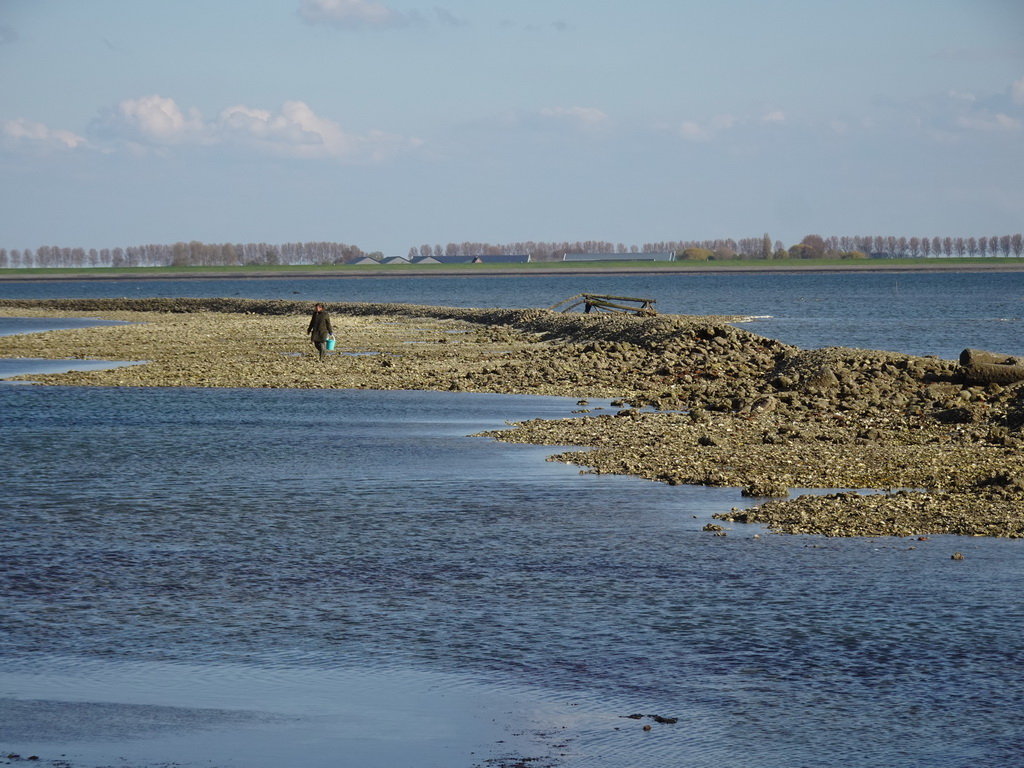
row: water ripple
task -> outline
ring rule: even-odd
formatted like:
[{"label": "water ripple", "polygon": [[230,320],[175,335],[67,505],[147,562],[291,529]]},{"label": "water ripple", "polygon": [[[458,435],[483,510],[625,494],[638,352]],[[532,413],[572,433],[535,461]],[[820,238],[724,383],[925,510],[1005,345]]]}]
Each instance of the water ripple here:
[{"label": "water ripple", "polygon": [[[735,489],[674,487],[628,478],[579,474],[573,468],[542,461],[547,449],[506,445],[461,436],[509,416],[493,408],[530,409],[522,402],[398,393],[318,393],[146,390],[122,392],[16,388],[0,392],[6,423],[0,442],[8,466],[0,508],[6,532],[0,579],[5,620],[0,631],[0,671],[8,675],[43,658],[75,659],[82,664],[142,664],[136,683],[129,672],[118,678],[124,688],[152,686],[154,664],[182,672],[161,676],[163,696],[185,699],[200,665],[213,688],[238,689],[248,680],[272,687],[298,685],[357,668],[435,671],[459,678],[441,686],[454,694],[484,682],[497,691],[536,690],[548,701],[575,712],[567,765],[810,766],[890,764],[910,766],[1002,766],[1023,741],[1024,682],[1008,671],[1023,665],[1020,542],[934,537],[924,543],[887,539],[830,540],[762,535],[736,525],[725,539],[701,532],[711,513],[746,503]],[[621,717],[634,712],[679,717],[679,724],[651,726]],[[459,415],[460,430],[443,426],[445,412]],[[573,403],[544,401],[567,413]]]}]

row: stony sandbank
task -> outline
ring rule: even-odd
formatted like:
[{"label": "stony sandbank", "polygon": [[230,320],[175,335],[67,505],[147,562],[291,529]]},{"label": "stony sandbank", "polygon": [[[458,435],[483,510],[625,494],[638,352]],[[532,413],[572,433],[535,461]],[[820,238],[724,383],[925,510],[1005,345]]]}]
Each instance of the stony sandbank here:
[{"label": "stony sandbank", "polygon": [[[334,304],[338,352],[323,364],[316,361],[304,333],[309,303],[231,299],[0,300],[0,316],[75,316],[127,321],[132,324],[0,337],[0,356],[142,360],[148,364],[112,370],[30,376],[34,382],[65,385],[417,389],[562,395],[578,398],[617,398],[619,410],[576,419],[525,422],[491,436],[509,441],[586,447],[553,458],[577,463],[594,472],[626,473],[664,482],[738,486],[748,495],[767,498],[759,507],[721,516],[725,534],[731,521],[762,521],[778,532],[918,536],[943,533],[1024,537],[1024,461],[1021,457],[1024,398],[1022,385],[970,384],[958,362],[847,348],[801,350],[732,326],[728,317],[585,315],[533,310],[489,310],[381,304]],[[791,497],[796,488],[860,488],[884,492]]]}]

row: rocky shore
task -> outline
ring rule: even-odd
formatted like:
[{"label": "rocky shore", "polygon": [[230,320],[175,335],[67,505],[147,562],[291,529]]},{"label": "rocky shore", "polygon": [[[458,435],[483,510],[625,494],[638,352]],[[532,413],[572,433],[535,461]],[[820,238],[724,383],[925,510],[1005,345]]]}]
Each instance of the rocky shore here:
[{"label": "rocky shore", "polygon": [[[304,333],[309,303],[231,299],[0,300],[0,316],[99,317],[129,324],[0,337],[0,356],[149,361],[145,364],[110,370],[26,376],[42,384],[106,386],[265,387],[416,389],[561,395],[577,398],[586,412],[586,398],[614,398],[617,410],[557,421],[530,421],[489,435],[504,441],[585,447],[552,458],[585,466],[591,472],[631,474],[672,484],[690,483],[741,487],[746,495],[765,499],[758,507],[722,515],[720,534],[728,534],[730,522],[761,522],[778,532],[852,536],[955,534],[1024,537],[1024,383],[993,383],[962,362],[845,348],[801,350],[733,326],[729,317],[582,315],[531,309],[469,309],[388,304],[332,304],[337,349],[326,363],[318,363]],[[862,489],[824,495],[798,495],[798,488]]]}]

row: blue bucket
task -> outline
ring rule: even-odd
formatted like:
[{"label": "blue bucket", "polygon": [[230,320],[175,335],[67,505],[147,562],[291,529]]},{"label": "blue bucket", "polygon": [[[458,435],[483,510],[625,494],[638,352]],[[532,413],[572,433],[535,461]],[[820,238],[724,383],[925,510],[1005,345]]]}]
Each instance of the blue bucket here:
[{"label": "blue bucket", "polygon": [[330,338],[326,340],[326,349],[329,351],[333,351],[335,347],[336,340],[334,338]]}]

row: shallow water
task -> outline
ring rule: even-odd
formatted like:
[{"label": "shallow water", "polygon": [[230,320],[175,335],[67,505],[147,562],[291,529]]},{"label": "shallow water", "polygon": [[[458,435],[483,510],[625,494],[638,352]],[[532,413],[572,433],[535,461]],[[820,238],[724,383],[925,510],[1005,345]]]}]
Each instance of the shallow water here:
[{"label": "shallow water", "polygon": [[[569,399],[412,392],[84,389],[0,385],[0,516],[5,534],[0,580],[0,749],[91,765],[269,766],[479,766],[499,755],[534,755],[564,766],[680,765],[697,768],[1010,766],[1024,763],[1024,641],[1024,559],[1019,541],[951,537],[855,539],[774,536],[755,526],[734,525],[723,538],[701,531],[713,513],[750,504],[736,489],[673,487],[632,478],[580,474],[579,468],[543,461],[557,448],[509,445],[466,436],[513,419],[571,417],[579,407]],[[279,281],[152,281],[133,284],[0,284],[0,295],[216,295],[481,306],[546,306],[581,291],[656,296],[662,311],[769,316],[747,327],[807,348],[834,344],[954,357],[967,346],[1020,354],[1023,274],[1000,275],[816,275],[464,278]],[[675,725],[623,718],[632,713],[680,718]]]},{"label": "shallow water", "polygon": [[[141,364],[137,362],[117,361],[85,360],[71,358],[58,360],[39,358],[0,358],[0,379],[23,375],[57,373],[75,371],[100,370],[128,365]],[[35,333],[46,331],[96,326],[125,324],[117,321],[109,321],[92,318],[17,318],[0,317],[0,336]]]},{"label": "shallow water", "polygon": [[321,766],[357,765],[361,768],[391,768],[398,765],[437,767],[477,764],[487,755],[530,754],[548,750],[537,729],[579,725],[577,710],[543,700],[528,690],[496,689],[465,676],[409,669],[400,670],[241,664],[194,665],[171,662],[142,662],[43,656],[32,670],[16,664],[13,671],[0,670],[5,687],[32,690],[34,698],[0,699],[0,745],[18,744],[24,758],[34,753],[48,765],[107,765],[239,766],[245,768],[294,765]]},{"label": "shallow water", "polygon": [[111,321],[92,318],[56,318],[34,317],[0,317],[0,336],[35,333],[45,331],[77,328],[94,326],[121,325],[126,324],[119,321]]},{"label": "shallow water", "polygon": [[1024,272],[990,273],[833,273],[765,274],[535,275],[500,277],[409,277],[301,279],[81,281],[0,282],[0,298],[159,297],[231,297],[337,302],[394,302],[462,307],[547,307],[582,292],[653,298],[660,313],[737,315],[755,318],[746,326],[754,332],[805,348],[846,346],[956,359],[965,347],[985,349],[1024,356]]},{"label": "shallow water", "polygon": [[[0,563],[0,707],[42,699],[236,710],[247,690],[252,711],[297,717],[293,732],[259,724],[282,737],[303,765],[337,765],[333,736],[307,742],[318,722],[301,701],[315,688],[341,720],[352,707],[342,680],[378,675],[379,690],[404,690],[414,711],[423,674],[436,675],[428,689],[445,700],[488,700],[479,708],[540,743],[564,765],[813,766],[1006,766],[1024,757],[1024,683],[1021,679],[1024,569],[1020,542],[969,538],[841,539],[774,536],[755,526],[733,526],[725,538],[701,531],[713,512],[751,503],[735,489],[674,487],[632,478],[580,474],[578,468],[543,461],[556,448],[502,444],[468,435],[510,419],[571,417],[578,406],[568,399],[406,392],[94,389],[1,387],[5,546]],[[161,738],[128,739],[105,755],[207,765],[192,753],[164,754]],[[485,759],[468,720],[458,752],[438,764],[475,766]],[[679,717],[646,734],[631,713]],[[105,673],[115,682],[105,698],[94,693]],[[226,722],[214,733],[241,733],[250,725]],[[11,731],[0,747],[24,749]],[[264,761],[222,764],[281,765],[270,753]],[[71,744],[85,760],[93,746]],[[74,677],[90,679],[74,697]]]},{"label": "shallow water", "polygon": [[72,371],[80,371],[101,370],[131,365],[144,364],[138,361],[115,361],[67,359],[25,358],[0,358],[0,379],[17,376],[39,374],[64,373]]}]

